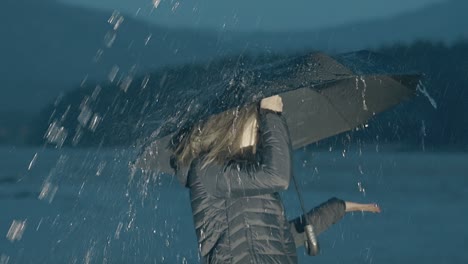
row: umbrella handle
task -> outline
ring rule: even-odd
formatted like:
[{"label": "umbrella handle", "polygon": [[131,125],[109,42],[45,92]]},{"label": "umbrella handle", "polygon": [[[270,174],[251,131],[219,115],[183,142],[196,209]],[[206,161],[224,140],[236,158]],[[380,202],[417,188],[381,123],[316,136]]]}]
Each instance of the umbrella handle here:
[{"label": "umbrella handle", "polygon": [[312,226],[313,225],[307,224],[305,227],[305,232],[306,236],[305,247],[306,250],[308,255],[313,256],[319,255],[318,254],[320,250],[317,238]]},{"label": "umbrella handle", "polygon": [[309,256],[314,256],[318,255],[320,249],[319,248],[317,237],[314,231],[313,227],[310,223],[306,213],[302,196],[299,190],[298,183],[293,173],[292,175],[292,179],[294,183],[295,188],[300,204],[302,210],[304,215],[305,224],[304,231],[306,235],[305,248]]}]

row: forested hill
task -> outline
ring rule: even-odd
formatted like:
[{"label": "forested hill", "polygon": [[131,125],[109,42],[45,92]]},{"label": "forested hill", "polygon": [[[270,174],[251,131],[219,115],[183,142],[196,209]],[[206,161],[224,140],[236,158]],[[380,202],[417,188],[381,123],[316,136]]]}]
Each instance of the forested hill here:
[{"label": "forested hill", "polygon": [[[464,0],[441,1],[428,6],[392,17],[384,17],[371,20],[349,23],[339,26],[308,31],[298,31],[293,28],[284,32],[243,32],[217,31],[200,28],[171,28],[166,26],[151,24],[142,20],[134,14],[121,14],[113,10],[101,10],[67,5],[55,0],[2,0],[0,6],[0,30],[1,34],[0,49],[0,78],[3,96],[0,96],[0,112],[35,112],[61,93],[67,93],[84,80],[105,80],[113,67],[117,66],[120,73],[131,72],[145,73],[170,65],[179,65],[196,62],[201,63],[227,56],[235,56],[244,52],[254,53],[285,52],[292,53],[313,49],[327,52],[345,52],[377,47],[398,42],[411,43],[417,39],[434,40],[450,43],[461,37],[468,38],[468,20],[466,14],[468,7],[468,1]],[[314,23],[312,18],[306,23]]]},{"label": "forested hill", "polygon": [[[399,132],[394,137],[390,131],[381,131],[389,141],[396,141],[400,139],[424,147],[422,144],[429,148],[434,147],[451,147],[468,151],[468,42],[460,42],[449,47],[440,43],[418,42],[410,46],[398,45],[381,49],[380,51],[398,59],[404,64],[425,74],[425,85],[429,94],[434,100],[436,105],[420,92],[416,99],[397,109],[395,115],[395,122],[399,127]],[[387,118],[394,118],[391,114]]]},{"label": "forested hill", "polygon": [[[410,148],[414,147],[427,149],[449,149],[468,150],[468,107],[466,103],[468,99],[468,42],[461,41],[455,45],[449,46],[442,44],[427,42],[417,42],[411,45],[396,45],[382,48],[376,51],[392,57],[401,62],[406,68],[422,72],[425,76],[424,82],[427,95],[421,92],[412,100],[404,103],[392,110],[378,116],[369,123],[369,128],[363,131],[352,132],[331,139],[318,144],[322,146],[326,144],[370,143],[389,144],[401,144]],[[160,79],[168,72],[177,77],[171,81],[171,85],[176,89],[203,82],[203,78],[216,75],[209,72],[218,70],[222,65],[240,61],[238,57],[231,59],[226,59],[211,63],[209,66],[197,65],[188,65],[179,68],[165,69],[150,74]],[[35,127],[34,137],[28,138],[28,142],[37,144],[43,141],[42,137],[46,128],[50,114],[54,107],[50,106],[42,112]],[[82,97],[77,94],[91,93],[95,86],[91,85],[88,90],[80,88],[63,99],[74,105],[80,105]],[[241,58],[247,63],[257,60],[267,61],[275,57],[271,55],[253,58],[248,56]],[[75,119],[64,125],[73,130],[77,123]],[[88,141],[87,145],[92,145],[98,142]]]}]

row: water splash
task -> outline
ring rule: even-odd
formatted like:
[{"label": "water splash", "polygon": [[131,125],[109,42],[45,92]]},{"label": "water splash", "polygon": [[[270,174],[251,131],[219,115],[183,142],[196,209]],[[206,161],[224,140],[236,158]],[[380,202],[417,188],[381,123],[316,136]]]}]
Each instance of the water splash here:
[{"label": "water splash", "polygon": [[47,141],[48,143],[55,144],[57,148],[61,148],[64,143],[68,135],[68,133],[66,129],[58,123],[59,122],[53,121],[49,126],[44,137]]},{"label": "water splash", "polygon": [[419,92],[427,98],[434,109],[437,109],[438,107],[436,102],[434,98],[433,100],[433,97],[431,97],[422,81],[419,81],[419,82],[416,89]]},{"label": "water splash", "polygon": [[10,227],[6,236],[7,239],[11,242],[17,241],[21,240],[27,225],[27,220],[13,220],[13,221]]}]

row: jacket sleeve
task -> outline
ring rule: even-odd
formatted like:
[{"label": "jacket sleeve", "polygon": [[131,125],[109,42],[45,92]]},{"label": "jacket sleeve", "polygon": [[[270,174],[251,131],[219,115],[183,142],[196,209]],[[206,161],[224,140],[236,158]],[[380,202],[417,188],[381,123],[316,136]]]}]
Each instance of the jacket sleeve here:
[{"label": "jacket sleeve", "polygon": [[[345,202],[337,198],[332,198],[318,206],[314,208],[307,213],[307,217],[315,232],[317,236],[326,230],[331,226],[341,220],[345,214]],[[303,246],[306,239],[304,229],[306,222],[303,215],[290,221],[291,231],[293,235],[296,246],[297,247]]]},{"label": "jacket sleeve", "polygon": [[272,193],[284,190],[288,188],[292,171],[291,150],[291,146],[288,129],[284,118],[279,114],[266,110],[260,110],[259,142],[260,144],[256,157],[256,161],[233,161],[224,166],[213,165],[201,170],[200,175],[201,179],[209,193],[217,197],[232,198],[247,196],[252,196]]}]

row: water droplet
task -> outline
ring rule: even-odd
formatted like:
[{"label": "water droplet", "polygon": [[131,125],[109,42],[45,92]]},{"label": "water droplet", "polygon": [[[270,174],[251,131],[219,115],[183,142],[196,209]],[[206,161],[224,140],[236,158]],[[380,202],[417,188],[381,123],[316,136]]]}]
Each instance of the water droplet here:
[{"label": "water droplet", "polygon": [[119,67],[116,65],[114,65],[108,75],[108,80],[111,82],[113,82],[115,79],[119,71]]},{"label": "water droplet", "polygon": [[46,139],[48,143],[54,144],[59,148],[63,145],[66,139],[68,134],[65,128],[54,121],[49,126],[48,130],[46,131],[45,138]]},{"label": "water droplet", "polygon": [[42,216],[36,228],[36,231],[38,231],[42,224],[43,220]]},{"label": "water droplet", "polygon": [[84,262],[86,264],[87,264],[91,263],[93,250],[92,249],[91,247],[90,249],[88,249],[85,255]]},{"label": "water droplet", "polygon": [[160,4],[161,0],[151,0],[153,1],[153,5],[155,9],[158,8],[159,4]]},{"label": "water droplet", "polygon": [[54,198],[56,193],[58,189],[58,186],[54,185],[46,180],[42,186],[41,191],[38,198],[41,200],[47,200],[50,204]]},{"label": "water droplet", "polygon": [[113,30],[117,30],[123,22],[124,21],[124,17],[121,15],[119,11],[115,10],[114,10],[111,16],[109,17],[108,22],[109,24],[113,25]]},{"label": "water droplet", "polygon": [[365,80],[361,75],[360,79],[362,82],[364,86],[363,90],[362,91],[362,95],[361,93],[363,104],[363,110],[368,111],[368,106],[367,108],[366,100],[365,96],[366,96],[367,85]]},{"label": "water droplet", "polygon": [[81,126],[86,127],[88,122],[90,119],[93,113],[90,108],[86,105],[84,105],[81,107],[81,111],[77,119],[79,122]]},{"label": "water droplet", "polygon": [[104,50],[102,49],[98,49],[94,57],[93,58],[93,62],[97,63],[98,62],[99,62],[104,52]]},{"label": "water droplet", "polygon": [[34,166],[37,159],[38,153],[35,153],[35,154],[30,162],[29,167],[28,165],[28,170],[32,170],[30,169]]},{"label": "water droplet", "polygon": [[94,90],[91,96],[91,98],[93,101],[97,100],[97,98],[99,95],[102,89],[103,88],[99,85],[97,85]]},{"label": "water droplet", "polygon": [[96,176],[100,176],[101,175],[103,171],[106,166],[107,163],[105,161],[101,161],[103,162],[100,162],[97,169]]},{"label": "water droplet", "polygon": [[0,264],[8,264],[10,259],[10,257],[6,255],[2,254],[0,256]]},{"label": "water droplet", "polygon": [[361,182],[359,182],[357,183],[359,192],[363,193],[364,197],[366,195],[366,191]]},{"label": "water droplet", "polygon": [[127,75],[122,81],[120,85],[120,89],[124,91],[124,92],[128,92],[127,91],[131,84],[133,80],[133,77],[131,75]]},{"label": "water droplet", "polygon": [[115,239],[119,239],[120,238],[120,234],[123,227],[123,223],[121,222],[120,221],[116,229],[114,236]]},{"label": "water droplet", "polygon": [[107,48],[111,48],[115,41],[117,36],[117,33],[113,30],[109,30],[104,37],[104,43]]},{"label": "water droplet", "polygon": [[67,116],[70,111],[71,107],[71,105],[68,105],[66,110],[65,111],[62,115],[60,119],[60,122],[64,122]]},{"label": "water droplet", "polygon": [[9,241],[10,239],[10,242],[18,241],[22,239],[23,234],[26,228],[27,221],[26,220],[20,221],[22,220],[13,220],[13,221],[8,231],[6,236]]},{"label": "water droplet", "polygon": [[152,34],[150,34],[146,37],[144,45],[147,46],[152,37]]},{"label": "water droplet", "polygon": [[148,75],[146,75],[143,80],[141,84],[141,88],[144,89],[146,88],[149,82],[150,78],[150,76]]},{"label": "water droplet", "polygon": [[89,123],[89,129],[94,132],[99,124],[102,118],[97,114],[94,114],[94,115]]},{"label": "water droplet", "polygon": [[114,10],[112,14],[109,18],[107,22],[112,25],[114,25],[120,16],[120,12],[116,10]]},{"label": "water droplet", "polygon": [[72,145],[75,146],[78,144],[81,139],[83,134],[83,130],[81,126],[78,126],[75,132],[75,134],[72,139]]},{"label": "water droplet", "polygon": [[175,3],[172,8],[172,12],[176,12],[180,4],[180,2],[178,1],[176,2]]},{"label": "water droplet", "polygon": [[115,23],[113,28],[114,30],[118,30],[118,29],[123,22],[124,21],[124,17],[122,16],[120,16]]}]

